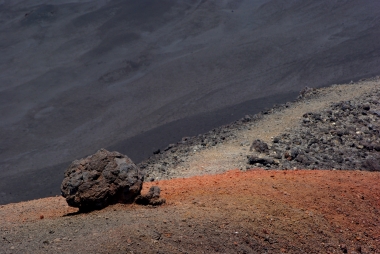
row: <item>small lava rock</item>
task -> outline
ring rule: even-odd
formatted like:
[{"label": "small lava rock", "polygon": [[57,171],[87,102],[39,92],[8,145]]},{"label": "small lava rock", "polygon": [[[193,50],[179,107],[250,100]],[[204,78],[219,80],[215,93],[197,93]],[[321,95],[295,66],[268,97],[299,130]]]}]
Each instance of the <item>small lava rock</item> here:
[{"label": "small lava rock", "polygon": [[260,153],[264,153],[268,152],[269,149],[267,144],[264,142],[258,139],[256,140],[254,140],[250,148],[250,150],[251,152],[254,148],[254,150]]},{"label": "small lava rock", "polygon": [[151,205],[155,206],[164,204],[167,201],[164,199],[160,198],[160,194],[161,190],[160,189],[158,186],[152,186],[149,190],[148,194],[144,195],[140,195],[136,197],[135,203],[143,205]]}]

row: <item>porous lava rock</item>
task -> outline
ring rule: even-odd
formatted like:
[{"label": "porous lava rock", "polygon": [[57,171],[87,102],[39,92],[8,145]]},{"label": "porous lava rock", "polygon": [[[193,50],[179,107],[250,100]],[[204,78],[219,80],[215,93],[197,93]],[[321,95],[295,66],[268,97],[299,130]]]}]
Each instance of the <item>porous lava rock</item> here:
[{"label": "porous lava rock", "polygon": [[164,199],[160,198],[160,193],[161,191],[159,187],[157,186],[152,186],[149,190],[148,194],[138,196],[135,201],[137,204],[146,205],[151,205],[156,206],[164,204],[167,201]]},{"label": "porous lava rock", "polygon": [[144,178],[144,173],[134,164],[130,158],[118,152],[110,152],[102,148],[94,154],[85,158],[73,162],[65,172],[63,181],[61,185],[61,192],[63,197],[65,197],[68,204],[73,207],[77,207],[82,211],[89,211],[103,208],[111,204],[118,203],[132,203],[137,196],[140,195]]}]

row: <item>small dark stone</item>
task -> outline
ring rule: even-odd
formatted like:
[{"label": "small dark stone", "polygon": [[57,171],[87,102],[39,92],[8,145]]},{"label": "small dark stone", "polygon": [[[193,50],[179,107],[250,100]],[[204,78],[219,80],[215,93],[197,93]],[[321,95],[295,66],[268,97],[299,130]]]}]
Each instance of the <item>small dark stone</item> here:
[{"label": "small dark stone", "polygon": [[345,244],[341,244],[343,245],[340,245],[340,249],[341,249],[343,253],[348,253],[347,246]]},{"label": "small dark stone", "polygon": [[316,114],[318,115],[315,115],[314,119],[317,121],[322,121],[322,119],[320,115],[321,114]]},{"label": "small dark stone", "polygon": [[342,163],[343,162],[343,158],[339,155],[335,154],[334,156],[333,154],[333,160],[337,162],[338,163]]},{"label": "small dark stone", "polygon": [[272,156],[273,157],[276,159],[281,159],[282,157],[281,151],[275,151],[274,155],[273,153]]},{"label": "small dark stone", "polygon": [[374,149],[374,145],[372,143],[366,142],[361,142],[360,145],[362,145],[364,149],[366,149],[370,151]]},{"label": "small dark stone", "polygon": [[247,115],[243,118],[243,122],[249,122],[253,119],[248,115]]},{"label": "small dark stone", "polygon": [[160,188],[157,186],[152,186],[149,190],[148,194],[144,195],[140,195],[135,199],[135,203],[143,205],[151,205],[156,206],[164,204],[166,201],[165,199],[161,199],[160,196]]},{"label": "small dark stone", "polygon": [[345,111],[346,110],[350,109],[350,105],[346,104],[344,104],[341,106],[341,110]]},{"label": "small dark stone", "polygon": [[373,113],[371,114],[378,116],[380,116],[380,110],[376,110],[371,112]]},{"label": "small dark stone", "polygon": [[152,239],[155,240],[160,240],[162,235],[160,232],[154,231],[153,231],[152,235]]},{"label": "small dark stone", "polygon": [[[170,144],[163,150],[166,151],[167,151],[173,148],[174,146],[175,148],[175,144]],[[159,153],[159,152],[158,151],[158,153]]]},{"label": "small dark stone", "polygon": [[299,99],[300,99],[308,96],[314,92],[316,90],[313,88],[311,88],[307,86],[305,86],[300,92],[298,97],[296,98]]},{"label": "small dark stone", "polygon": [[312,163],[310,159],[305,155],[299,155],[294,159],[298,162],[301,163],[305,166],[309,166]]},{"label": "small dark stone", "polygon": [[256,156],[248,156],[248,164],[252,165],[257,163],[265,165],[268,165],[275,164],[275,161],[273,159],[269,158],[260,158]]},{"label": "small dark stone", "polygon": [[254,148],[255,150],[256,151],[260,153],[264,153],[268,152],[268,145],[264,142],[258,139],[256,140],[254,140],[250,148],[250,150],[251,152]]},{"label": "small dark stone", "polygon": [[364,104],[363,107],[363,109],[368,111],[369,109],[370,111],[370,105],[368,104]]},{"label": "small dark stone", "polygon": [[379,172],[380,170],[380,158],[369,158],[363,162],[363,169],[371,171],[375,171]]},{"label": "small dark stone", "polygon": [[344,131],[342,130],[338,130],[336,133],[337,135],[341,137],[342,136],[344,135]]},{"label": "small dark stone", "polygon": [[290,155],[294,158],[296,157],[300,154],[302,154],[302,150],[298,147],[294,147],[296,148],[292,148],[290,151]]}]

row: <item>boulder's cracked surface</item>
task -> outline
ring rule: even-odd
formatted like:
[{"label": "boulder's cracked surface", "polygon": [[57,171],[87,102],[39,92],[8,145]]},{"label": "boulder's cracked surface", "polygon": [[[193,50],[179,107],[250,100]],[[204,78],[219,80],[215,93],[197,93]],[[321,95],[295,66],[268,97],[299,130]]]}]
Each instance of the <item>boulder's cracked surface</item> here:
[{"label": "boulder's cracked surface", "polygon": [[86,211],[100,209],[115,203],[131,203],[140,194],[144,177],[144,173],[133,163],[131,159],[124,155],[117,152],[109,152],[103,148],[94,154],[86,158],[74,161],[65,172],[65,176],[61,186],[62,195],[70,206],[77,207],[81,210]]}]

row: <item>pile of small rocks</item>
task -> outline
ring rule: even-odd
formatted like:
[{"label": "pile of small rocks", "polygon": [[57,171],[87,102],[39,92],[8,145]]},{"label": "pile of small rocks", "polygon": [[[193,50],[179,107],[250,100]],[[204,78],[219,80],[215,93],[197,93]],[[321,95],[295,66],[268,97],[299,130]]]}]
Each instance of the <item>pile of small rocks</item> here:
[{"label": "pile of small rocks", "polygon": [[229,125],[222,126],[200,135],[192,137],[184,137],[182,140],[175,144],[171,144],[162,151],[159,150],[154,153],[154,155],[137,165],[137,166],[146,171],[146,181],[152,181],[158,178],[170,178],[171,171],[168,169],[172,169],[180,164],[186,162],[191,154],[203,150],[213,147],[217,145],[236,138],[236,131],[249,128],[249,126],[245,123],[251,123],[262,118],[262,114],[257,114],[255,115],[247,115],[243,118]]},{"label": "pile of small rocks", "polygon": [[268,168],[285,169],[301,168],[310,169],[355,169],[375,171],[380,171],[380,90],[372,94],[354,101],[345,101],[337,103],[327,109],[317,113],[312,112],[304,114],[299,127],[293,130],[276,137],[274,137],[271,144],[267,144],[259,140],[255,140],[251,147],[252,154],[248,156],[248,163],[255,166]]}]

